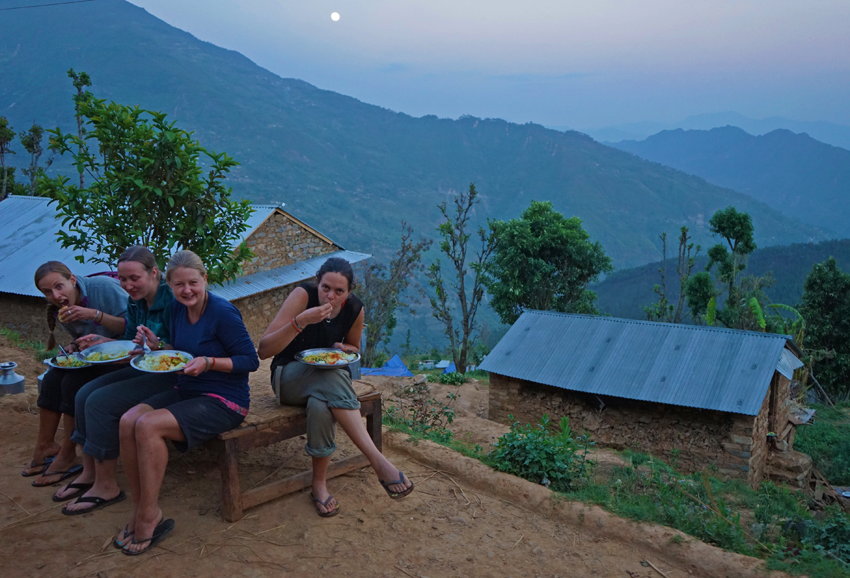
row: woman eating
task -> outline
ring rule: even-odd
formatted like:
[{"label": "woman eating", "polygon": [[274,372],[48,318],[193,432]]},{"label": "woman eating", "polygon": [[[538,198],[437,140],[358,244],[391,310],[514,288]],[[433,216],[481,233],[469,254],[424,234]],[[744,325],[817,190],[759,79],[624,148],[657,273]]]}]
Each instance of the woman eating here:
[{"label": "woman eating", "polygon": [[[48,301],[47,318],[50,334],[47,345],[49,351],[56,346],[54,332],[57,319],[74,340],[65,348],[69,353],[79,351],[78,338],[91,334],[112,338],[123,335],[126,321],[127,294],[114,279],[104,276],[87,278],[77,277],[62,262],[50,261],[37,268],[34,278],[35,284]],[[54,485],[76,474],[81,468],[76,462],[76,445],[71,439],[71,433],[74,429],[75,406],[74,399],[78,390],[91,380],[118,369],[113,363],[73,369],[50,368],[43,379],[37,403],[39,410],[39,433],[30,466],[21,472],[25,476],[41,476],[31,484],[37,487]],[[60,445],[55,440],[56,432],[63,415],[64,437]],[[56,356],[61,363],[63,356]]]},{"label": "woman eating", "polygon": [[338,514],[340,507],[327,488],[327,470],[335,448],[335,426],[337,422],[369,461],[383,487],[392,499],[406,497],[413,489],[413,483],[381,454],[369,436],[359,411],[360,405],[353,387],[350,371],[347,367],[330,369],[316,368],[295,361],[295,355],[304,350],[318,348],[335,348],[350,353],[359,352],[364,316],[363,303],[352,293],[354,277],[351,265],[342,258],[329,258],[317,272],[315,282],[302,284],[292,291],[260,341],[259,354],[261,360],[274,356],[271,368],[273,389],[279,404],[307,407],[307,438],[306,451],[312,458],[312,498],[319,516],[330,517]]},{"label": "woman eating", "polygon": [[[227,301],[206,291],[207,272],[200,258],[190,251],[180,251],[171,256],[166,271],[166,280],[175,295],[170,308],[170,347],[194,355],[177,378],[176,386],[154,395],[129,410],[120,420],[120,451],[133,501],[133,507],[129,522],[114,541],[126,555],[139,555],[153,548],[174,528],[174,520],[165,520],[157,501],[168,461],[167,439],[180,451],[185,452],[239,425],[247,414],[249,405],[248,375],[259,367],[257,354],[238,309]],[[141,327],[150,342],[158,340],[148,328]]]},{"label": "woman eating", "polygon": [[[75,400],[76,427],[71,439],[83,448],[83,471],[74,481],[62,487],[54,496],[54,502],[77,499],[63,508],[62,512],[67,515],[84,514],[123,500],[126,496],[120,489],[116,476],[117,460],[120,448],[119,433],[120,418],[125,412],[145,399],[175,386],[178,377],[173,373],[161,375],[145,373],[128,366],[93,380],[78,391]],[[134,246],[125,250],[118,259],[117,270],[121,286],[129,295],[127,310],[127,324],[122,340],[135,340],[141,349],[143,330],[148,329],[152,337],[148,342],[150,348],[156,350],[170,339],[170,310],[173,294],[157,266],[154,256],[150,250],[141,246]],[[88,346],[111,339],[95,335],[89,335],[79,339],[80,343]]]}]

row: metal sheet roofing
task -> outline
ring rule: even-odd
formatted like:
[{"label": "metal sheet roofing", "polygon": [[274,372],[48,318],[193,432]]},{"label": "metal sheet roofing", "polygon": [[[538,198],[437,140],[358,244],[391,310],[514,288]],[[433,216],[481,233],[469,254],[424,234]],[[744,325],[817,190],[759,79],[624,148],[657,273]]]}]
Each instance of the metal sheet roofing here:
[{"label": "metal sheet roofing", "polygon": [[[0,203],[0,292],[41,297],[33,282],[34,273],[38,266],[47,261],[54,260],[63,262],[77,275],[84,276],[110,269],[107,265],[91,262],[94,253],[84,253],[86,263],[78,263],[74,250],[62,248],[56,235],[61,228],[61,221],[57,218],[55,205],[48,205],[50,199],[42,197],[10,196]],[[246,238],[282,205],[254,205],[255,211],[248,220],[248,228],[234,247]]]},{"label": "metal sheet roofing", "polygon": [[330,257],[340,257],[352,263],[361,262],[372,255],[343,250],[316,257],[290,265],[241,277],[224,285],[218,285],[210,287],[211,292],[225,299],[231,301],[294,283],[313,278],[320,267]]},{"label": "metal sheet roofing", "polygon": [[777,369],[789,338],[781,335],[705,327],[526,310],[479,367],[498,374],[570,390],[673,405],[752,415],[758,414],[773,375]]}]

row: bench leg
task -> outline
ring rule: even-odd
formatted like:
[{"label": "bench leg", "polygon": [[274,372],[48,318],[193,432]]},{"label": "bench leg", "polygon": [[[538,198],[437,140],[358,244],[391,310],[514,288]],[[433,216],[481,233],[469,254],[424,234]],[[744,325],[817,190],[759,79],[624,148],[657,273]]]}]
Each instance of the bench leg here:
[{"label": "bench leg", "polygon": [[382,401],[380,398],[372,402],[372,410],[366,417],[366,424],[367,430],[374,444],[379,451],[382,451]]},{"label": "bench leg", "polygon": [[220,471],[222,482],[223,516],[229,522],[235,522],[242,518],[243,514],[242,496],[238,472],[238,450],[235,438],[222,441],[222,446],[219,458]]}]

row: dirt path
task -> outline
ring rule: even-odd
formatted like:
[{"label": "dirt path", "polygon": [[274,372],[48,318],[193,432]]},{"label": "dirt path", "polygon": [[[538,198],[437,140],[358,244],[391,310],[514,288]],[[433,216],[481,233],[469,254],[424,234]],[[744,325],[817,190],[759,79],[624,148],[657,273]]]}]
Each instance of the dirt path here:
[{"label": "dirt path", "polygon": [[[88,515],[67,518],[51,500],[52,489],[34,489],[18,472],[28,459],[38,422],[34,410],[34,378],[42,366],[23,363],[21,372],[28,380],[27,394],[0,398],[0,555],[3,577],[40,577],[207,576],[261,577],[280,576],[282,571],[296,577],[317,575],[411,577],[463,576],[648,578],[661,575],[640,564],[646,553],[620,541],[596,536],[583,526],[562,523],[557,516],[536,513],[497,494],[474,489],[461,477],[447,475],[387,446],[387,455],[417,483],[417,491],[404,500],[390,501],[369,469],[331,480],[330,488],[343,506],[339,517],[318,519],[306,492],[296,493],[248,511],[242,521],[230,525],[221,518],[220,479],[213,454],[201,450],[186,456],[172,454],[163,486],[161,502],[165,515],[177,521],[176,529],[153,554],[135,558],[125,556],[110,546],[111,537],[125,524],[130,507],[128,501]],[[248,488],[266,478],[281,477],[307,465],[302,439],[249,453],[243,463],[243,487]],[[691,566],[670,563],[662,556],[650,560],[670,577],[708,576],[697,561]],[[481,400],[469,395],[463,420],[472,420]],[[0,360],[14,359],[17,351],[0,342]],[[497,431],[478,428],[473,433],[483,440]],[[340,445],[343,456],[353,451],[347,440]]]}]

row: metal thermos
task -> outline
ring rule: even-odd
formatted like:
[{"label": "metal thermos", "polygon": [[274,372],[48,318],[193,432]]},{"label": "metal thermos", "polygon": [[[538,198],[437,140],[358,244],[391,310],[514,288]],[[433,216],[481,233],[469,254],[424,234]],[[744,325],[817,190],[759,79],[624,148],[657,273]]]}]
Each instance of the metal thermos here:
[{"label": "metal thermos", "polygon": [[0,364],[0,396],[8,394],[18,394],[24,392],[24,378],[13,371],[18,365],[13,362],[4,362]]}]

